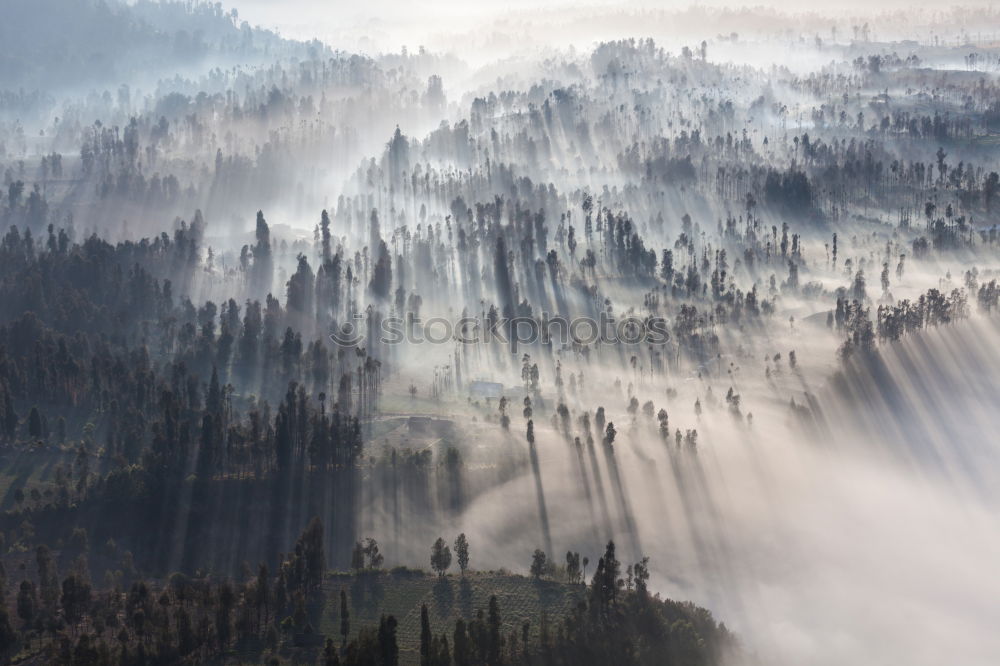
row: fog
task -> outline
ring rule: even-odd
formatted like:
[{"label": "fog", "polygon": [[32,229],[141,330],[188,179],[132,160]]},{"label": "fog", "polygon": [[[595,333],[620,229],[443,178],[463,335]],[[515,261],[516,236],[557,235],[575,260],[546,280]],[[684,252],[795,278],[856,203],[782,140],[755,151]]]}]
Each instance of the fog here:
[{"label": "fog", "polygon": [[[279,5],[265,0],[251,0],[240,4],[241,16],[253,24],[276,29],[286,36],[306,40],[318,38],[337,47],[370,54],[422,46],[439,51],[454,52],[478,64],[525,54],[525,48],[587,48],[600,41],[644,35],[666,44],[670,39],[698,41],[733,31],[744,32],[754,29],[790,34],[821,29],[828,35],[831,24],[839,24],[845,38],[851,25],[869,21],[879,37],[897,39],[914,39],[934,35],[958,37],[964,29],[974,34],[983,24],[945,19],[957,7],[927,0],[880,2],[877,8],[858,0],[839,0],[813,8],[796,3],[768,1],[742,5],[721,0],[702,2],[652,2],[641,0],[591,0],[586,2],[506,0],[486,3],[470,3],[446,0],[417,5],[391,0],[355,4],[331,0],[290,0]],[[961,2],[960,9],[974,11],[991,7],[989,2]]]},{"label": "fog", "polygon": [[[557,429],[539,426],[533,454],[520,437],[498,437],[478,424],[463,432],[477,444],[461,449],[476,461],[499,448],[524,472],[481,489],[471,482],[463,490],[476,498],[456,512],[446,496],[436,502],[440,531],[464,531],[480,548],[485,567],[517,567],[534,546],[594,552],[594,544],[610,536],[623,546],[625,560],[654,552],[653,581],[664,594],[706,605],[740,633],[758,657],[771,663],[936,663],[952,659],[967,663],[988,663],[999,648],[995,633],[997,586],[986,573],[999,553],[996,482],[998,449],[988,434],[998,423],[987,396],[997,365],[994,352],[998,331],[995,321],[975,321],[955,330],[935,331],[892,347],[878,369],[837,369],[833,363],[782,370],[765,382],[762,355],[795,348],[801,358],[832,357],[836,339],[823,329],[807,325],[747,349],[735,379],[710,369],[699,379],[692,368],[638,388],[634,395],[665,406],[675,427],[699,429],[696,455],[659,438],[653,418],[625,414],[626,391],[609,388],[622,371],[587,367],[589,388],[569,403],[575,422],[577,406],[604,405],[620,431],[612,453],[579,449]],[[401,561],[419,561],[427,507],[410,509],[405,501],[390,508],[384,500],[369,504],[361,524],[392,546]],[[721,397],[730,384],[744,397],[742,408],[753,415],[752,427],[733,417]],[[696,417],[692,405],[711,388],[720,402]],[[817,408],[797,417],[786,401],[807,404],[811,392]],[[509,476],[502,468],[478,476]],[[679,393],[666,399],[668,385]],[[577,367],[564,362],[564,373]]]},{"label": "fog", "polygon": [[[0,451],[4,488],[0,547],[14,636],[6,649],[49,659],[65,645],[112,640],[99,616],[122,615],[122,652],[147,649],[139,580],[184,611],[152,619],[180,658],[312,659],[343,617],[332,572],[350,572],[355,625],[331,649],[350,663],[365,646],[359,623],[379,618],[380,663],[388,663],[386,615],[400,614],[402,662],[415,661],[418,608],[390,608],[412,569],[426,569],[433,540],[468,536],[474,574],[510,582],[530,572],[541,614],[504,627],[503,661],[561,664],[590,649],[571,624],[584,621],[550,600],[558,587],[590,611],[586,634],[621,630],[604,614],[598,560],[618,557],[623,621],[647,610],[648,594],[693,603],[675,623],[668,604],[632,638],[651,652],[607,652],[611,662],[659,663],[691,632],[695,664],[991,664],[1000,652],[1000,580],[989,573],[1000,556],[1000,421],[994,395],[1000,368],[997,135],[1000,130],[1000,13],[987,3],[838,2],[808,11],[792,3],[503,2],[410,4],[246,0],[234,7],[206,3],[17,1],[0,30],[0,224]],[[435,621],[472,620],[473,608],[450,603],[454,568],[434,586]],[[79,608],[47,569],[50,548],[62,572],[94,585]],[[219,587],[195,610],[177,576]],[[212,639],[181,639],[199,621],[219,623]],[[37,586],[39,614],[22,614]],[[528,613],[507,589],[508,612]]]}]

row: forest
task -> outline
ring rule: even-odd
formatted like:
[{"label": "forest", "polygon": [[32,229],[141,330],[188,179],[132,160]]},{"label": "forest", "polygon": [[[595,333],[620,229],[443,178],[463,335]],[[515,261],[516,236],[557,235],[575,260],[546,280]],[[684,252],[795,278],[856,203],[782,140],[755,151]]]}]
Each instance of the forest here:
[{"label": "forest", "polygon": [[204,0],[8,0],[0,29],[0,663],[35,665],[306,664],[459,666],[621,664],[688,666],[997,663],[1000,583],[989,573],[1000,555],[1000,452],[995,392],[1000,369],[1000,11],[985,4],[765,6],[504,0],[468,9],[451,1],[416,9],[391,0],[340,9],[310,0],[226,4]]}]

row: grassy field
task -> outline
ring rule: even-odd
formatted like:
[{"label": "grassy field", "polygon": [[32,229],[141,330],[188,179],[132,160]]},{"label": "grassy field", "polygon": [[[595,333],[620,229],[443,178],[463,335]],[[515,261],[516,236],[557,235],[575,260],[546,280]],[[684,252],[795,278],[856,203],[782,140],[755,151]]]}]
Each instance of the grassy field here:
[{"label": "grassy field", "polygon": [[38,489],[40,493],[54,489],[55,469],[60,464],[71,470],[74,459],[73,454],[50,446],[43,449],[28,448],[22,449],[10,449],[0,453],[0,510],[16,508],[15,491],[20,488],[26,497],[26,504],[33,504],[29,497],[31,489]]},{"label": "grassy field", "polygon": [[532,636],[537,636],[539,621],[543,609],[553,622],[573,608],[582,597],[584,587],[549,581],[537,581],[527,577],[501,572],[468,572],[463,576],[457,574],[443,577],[408,571],[364,578],[346,574],[331,574],[323,585],[327,601],[318,631],[339,641],[340,621],[339,591],[343,588],[347,592],[352,638],[364,626],[377,626],[381,614],[394,614],[399,624],[397,633],[402,663],[419,662],[420,621],[421,605],[427,604],[432,628],[435,634],[446,632],[450,638],[457,618],[471,619],[480,608],[486,613],[491,594],[497,596],[505,633],[520,631],[523,622],[530,622]]},{"label": "grassy field", "polygon": [[[350,616],[350,639],[354,639],[362,628],[377,628],[381,614],[395,616],[398,622],[397,635],[401,664],[419,664],[421,605],[427,604],[432,630],[436,636],[446,632],[450,642],[456,619],[472,619],[480,608],[486,615],[490,597],[497,595],[505,637],[514,630],[520,637],[522,624],[528,621],[532,639],[537,639],[541,614],[545,610],[553,625],[583,598],[584,586],[534,579],[504,572],[470,572],[442,577],[417,571],[407,570],[366,576],[338,573],[328,575],[323,586],[325,601],[317,633],[340,644],[340,590],[346,590]],[[264,664],[274,655],[264,648],[263,641],[255,640],[211,661],[218,664]],[[301,664],[318,662],[322,649],[322,642],[318,640],[310,647],[291,648],[286,642],[277,653],[283,663]],[[11,663],[35,664],[44,652],[42,645],[52,647],[52,638],[48,637],[41,643],[34,641],[29,649],[26,645]]]}]

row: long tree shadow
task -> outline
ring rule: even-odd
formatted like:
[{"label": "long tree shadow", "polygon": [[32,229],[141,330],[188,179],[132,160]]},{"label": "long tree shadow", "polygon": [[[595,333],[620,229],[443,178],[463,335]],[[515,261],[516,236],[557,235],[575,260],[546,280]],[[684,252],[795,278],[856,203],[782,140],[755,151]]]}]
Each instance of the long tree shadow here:
[{"label": "long tree shadow", "polygon": [[[709,533],[714,536],[714,550],[717,555],[715,562],[717,570],[726,588],[737,591],[741,588],[736,582],[738,578],[735,568],[737,562],[736,555],[730,547],[726,537],[730,534],[725,520],[717,505],[715,496],[710,488],[709,483],[702,460],[694,451],[688,457],[687,468],[691,471],[694,481],[692,487],[711,527]],[[731,596],[739,617],[748,617],[743,597],[738,593]]]},{"label": "long tree shadow", "polygon": [[359,609],[366,615],[372,615],[376,613],[384,596],[384,590],[381,580],[381,576],[376,572],[366,572],[355,575],[350,586],[351,603],[354,608]]},{"label": "long tree shadow", "polygon": [[573,444],[575,451],[578,470],[581,480],[586,498],[590,518],[590,522],[592,533],[595,543],[599,543],[600,539],[597,530],[597,518],[595,513],[593,496],[583,456],[582,445],[579,438],[575,438]]},{"label": "long tree shadow", "polygon": [[713,570],[714,557],[710,547],[706,542],[698,526],[694,510],[695,506],[693,494],[681,464],[682,451],[678,450],[670,453],[668,457],[676,486],[687,528],[695,553],[697,565],[703,576]]},{"label": "long tree shadow", "polygon": [[543,485],[540,473],[540,467],[534,443],[529,443],[529,448],[531,463],[535,481],[539,514],[543,536],[545,552],[552,553],[552,547],[551,536]]},{"label": "long tree shadow", "polygon": [[442,615],[450,615],[454,601],[454,593],[450,579],[445,576],[439,576],[433,587],[433,594],[435,606],[438,613]]},{"label": "long tree shadow", "polygon": [[617,495],[623,520],[633,549],[633,554],[637,557],[643,556],[639,537],[631,507],[625,492],[613,446],[609,444],[604,444],[604,451],[610,479]]},{"label": "long tree shadow", "polygon": [[459,603],[459,612],[462,617],[472,617],[473,609],[473,589],[469,579],[464,576],[460,579],[458,599]]},{"label": "long tree shadow", "polygon": [[598,498],[602,513],[604,531],[607,536],[612,535],[612,525],[606,496],[593,441],[588,436],[587,446],[590,463],[594,475]]}]

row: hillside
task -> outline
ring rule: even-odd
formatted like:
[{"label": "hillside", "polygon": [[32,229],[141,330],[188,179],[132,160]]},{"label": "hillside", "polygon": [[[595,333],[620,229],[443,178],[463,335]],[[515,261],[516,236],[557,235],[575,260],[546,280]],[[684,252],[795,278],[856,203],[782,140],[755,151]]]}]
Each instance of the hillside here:
[{"label": "hillside", "polygon": [[9,107],[36,89],[57,97],[64,87],[86,92],[93,87],[107,87],[114,93],[119,85],[143,83],[151,87],[159,76],[171,76],[180,71],[200,72],[202,68],[252,62],[265,58],[308,54],[307,45],[283,39],[272,31],[252,27],[239,19],[238,12],[224,10],[221,3],[152,2],[148,0],[129,5],[120,0],[6,0],[0,31],[0,91],[10,91],[11,98],[0,97],[0,111],[28,111]]},{"label": "hillside", "polygon": [[440,577],[410,570],[401,570],[376,577],[361,577],[350,574],[333,574],[324,581],[324,594],[329,601],[318,631],[326,636],[338,636],[341,618],[338,601],[340,589],[347,590],[352,627],[351,637],[356,638],[361,628],[378,624],[381,614],[394,615],[399,622],[398,635],[402,662],[419,661],[421,605],[427,604],[432,626],[436,628],[452,628],[456,620],[474,617],[476,612],[487,608],[491,596],[496,596],[503,613],[503,633],[520,632],[525,623],[530,623],[535,633],[543,611],[555,622],[566,616],[584,597],[584,586],[545,580],[538,581],[522,576],[504,572],[469,572],[465,575]]}]

